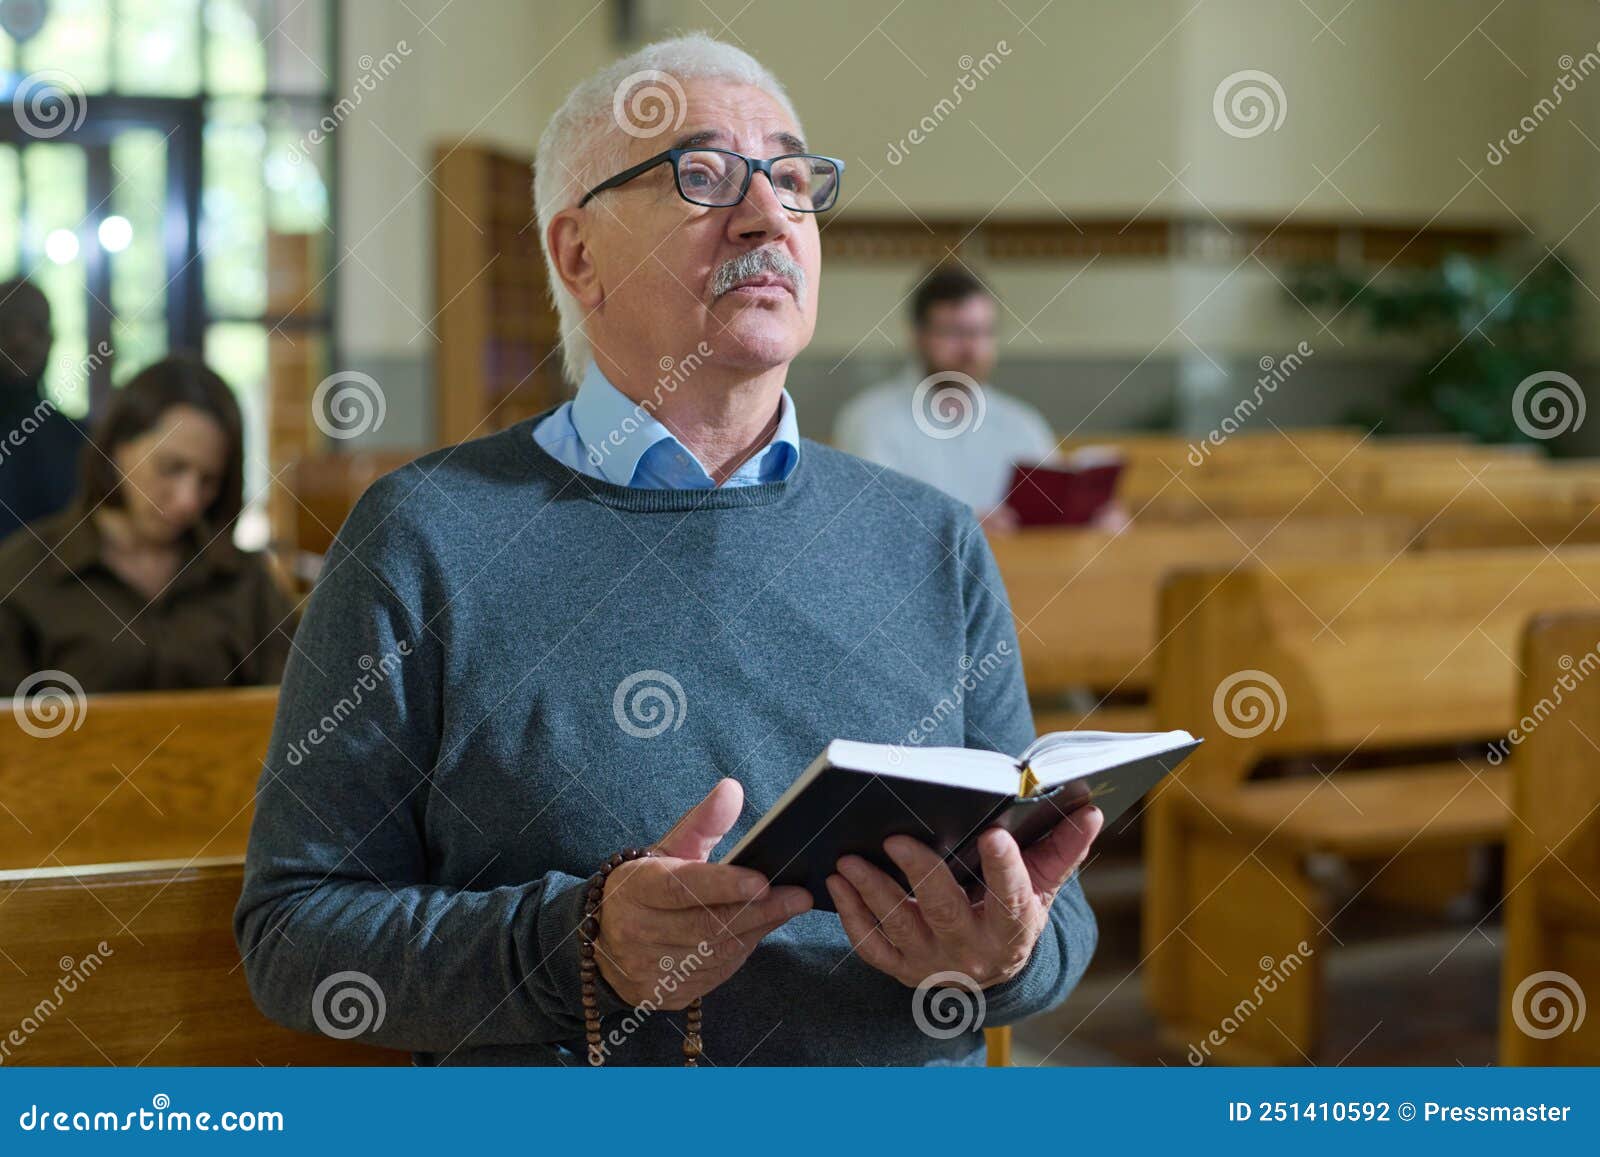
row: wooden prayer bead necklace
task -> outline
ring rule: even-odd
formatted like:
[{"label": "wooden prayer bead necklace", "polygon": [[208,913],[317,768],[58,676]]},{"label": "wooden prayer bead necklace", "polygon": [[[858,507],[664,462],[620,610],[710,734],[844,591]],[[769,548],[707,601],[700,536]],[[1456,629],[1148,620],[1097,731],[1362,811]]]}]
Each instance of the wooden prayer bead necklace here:
[{"label": "wooden prayer bead necklace", "polygon": [[[579,929],[581,962],[580,972],[588,1058],[591,1065],[598,1067],[605,1063],[597,996],[598,968],[595,941],[600,929],[598,912],[606,881],[613,870],[625,862],[654,855],[650,849],[629,848],[612,855],[589,881],[585,901],[584,916]],[[685,1067],[696,1067],[703,1048],[701,1034],[702,1002],[698,996],[686,1007],[687,1031],[682,1047]]]}]

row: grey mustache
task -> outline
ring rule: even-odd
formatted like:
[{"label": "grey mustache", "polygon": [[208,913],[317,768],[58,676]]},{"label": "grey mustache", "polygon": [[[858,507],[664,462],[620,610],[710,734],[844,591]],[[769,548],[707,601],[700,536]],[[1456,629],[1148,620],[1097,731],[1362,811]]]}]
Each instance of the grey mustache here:
[{"label": "grey mustache", "polygon": [[805,273],[801,266],[781,250],[770,248],[762,248],[737,255],[726,262],[716,270],[712,282],[712,298],[717,298],[732,290],[740,282],[763,273],[768,273],[787,278],[792,285],[795,299],[800,302],[805,296]]}]

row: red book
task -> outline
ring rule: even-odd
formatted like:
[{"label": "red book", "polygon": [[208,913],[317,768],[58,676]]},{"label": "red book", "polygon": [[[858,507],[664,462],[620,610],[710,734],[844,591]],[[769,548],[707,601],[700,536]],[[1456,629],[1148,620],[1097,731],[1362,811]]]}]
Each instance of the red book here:
[{"label": "red book", "polygon": [[1120,453],[1109,447],[1084,447],[1063,460],[1037,464],[1015,463],[1009,497],[1005,500],[1022,526],[1080,525],[1089,524],[1114,498],[1116,485],[1125,463]]}]

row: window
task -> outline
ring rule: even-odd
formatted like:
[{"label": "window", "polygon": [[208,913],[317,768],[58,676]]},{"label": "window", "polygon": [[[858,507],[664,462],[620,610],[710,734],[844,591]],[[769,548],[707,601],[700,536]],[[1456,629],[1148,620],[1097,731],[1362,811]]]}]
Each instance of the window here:
[{"label": "window", "polygon": [[333,324],[334,155],[313,128],[332,108],[335,13],[327,0],[39,0],[0,11],[0,279],[26,271],[50,298],[56,335],[45,389],[69,415],[89,415],[136,370],[176,348],[196,349],[236,389],[248,426],[246,492],[260,511],[274,461],[308,450],[303,399],[331,364]]}]

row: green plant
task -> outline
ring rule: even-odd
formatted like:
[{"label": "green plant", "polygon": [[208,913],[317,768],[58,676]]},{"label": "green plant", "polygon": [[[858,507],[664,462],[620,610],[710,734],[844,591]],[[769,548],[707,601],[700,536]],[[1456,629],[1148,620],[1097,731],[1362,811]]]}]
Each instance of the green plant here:
[{"label": "green plant", "polygon": [[1373,283],[1341,266],[1302,267],[1287,281],[1291,294],[1310,307],[1332,306],[1361,314],[1376,334],[1406,334],[1419,353],[1418,368],[1400,387],[1399,403],[1430,415],[1446,427],[1485,442],[1515,442],[1532,440],[1515,420],[1512,399],[1516,386],[1533,373],[1571,368],[1575,344],[1575,274],[1564,261],[1547,252],[1528,256],[1487,257],[1451,254],[1435,267],[1378,277]]}]

